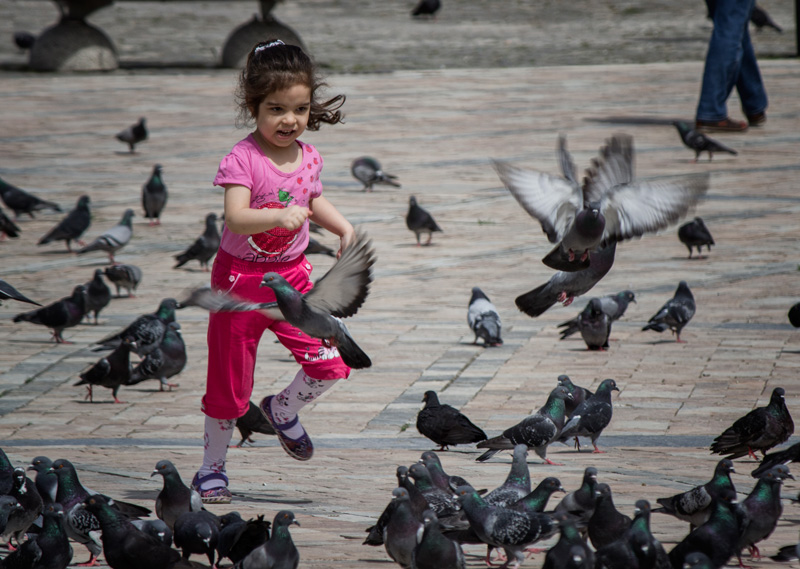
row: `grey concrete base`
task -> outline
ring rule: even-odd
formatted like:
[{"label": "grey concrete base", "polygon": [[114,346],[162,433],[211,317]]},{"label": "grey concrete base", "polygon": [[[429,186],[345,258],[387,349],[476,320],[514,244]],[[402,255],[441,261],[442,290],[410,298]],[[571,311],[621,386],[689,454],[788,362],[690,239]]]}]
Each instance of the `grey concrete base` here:
[{"label": "grey concrete base", "polygon": [[117,52],[112,42],[104,32],[82,20],[65,18],[55,25],[45,30],[37,39],[31,51],[29,63],[30,68],[37,71],[110,71],[118,68]]},{"label": "grey concrete base", "polygon": [[249,51],[259,42],[277,38],[288,44],[299,46],[307,52],[306,48],[296,32],[278,20],[273,17],[263,21],[256,16],[250,21],[233,30],[226,40],[222,53],[221,66],[225,68],[243,68]]}]

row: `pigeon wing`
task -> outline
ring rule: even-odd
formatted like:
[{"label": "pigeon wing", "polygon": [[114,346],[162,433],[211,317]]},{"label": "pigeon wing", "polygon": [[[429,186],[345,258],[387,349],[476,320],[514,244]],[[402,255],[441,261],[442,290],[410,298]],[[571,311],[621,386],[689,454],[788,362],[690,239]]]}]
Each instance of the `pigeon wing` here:
[{"label": "pigeon wing", "polygon": [[574,187],[578,187],[579,184],[576,173],[577,169],[572,157],[566,147],[566,135],[559,135],[559,144],[557,150],[557,157],[563,177]]},{"label": "pigeon wing", "polygon": [[226,293],[222,291],[216,291],[207,286],[187,290],[184,299],[179,302],[180,307],[196,306],[212,312],[233,312],[259,310],[263,312],[270,318],[274,320],[285,320],[277,306],[277,302],[261,303],[256,303],[244,300],[231,293]]},{"label": "pigeon wing", "polygon": [[600,202],[604,196],[618,186],[632,183],[634,178],[633,158],[634,154],[633,139],[630,135],[617,134],[612,137],[600,151],[600,156],[592,161],[592,165],[587,171],[583,188],[584,200],[588,203]]}]

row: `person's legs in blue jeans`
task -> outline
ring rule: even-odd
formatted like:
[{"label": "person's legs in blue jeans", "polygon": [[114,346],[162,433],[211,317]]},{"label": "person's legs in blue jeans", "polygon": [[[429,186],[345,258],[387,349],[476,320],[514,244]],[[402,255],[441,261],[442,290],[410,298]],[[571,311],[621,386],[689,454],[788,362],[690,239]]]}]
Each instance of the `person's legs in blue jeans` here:
[{"label": "person's legs in blue jeans", "polygon": [[743,111],[749,118],[765,111],[768,104],[768,100],[750,37],[749,31],[746,26],[742,44],[743,52],[739,75],[736,85]]}]

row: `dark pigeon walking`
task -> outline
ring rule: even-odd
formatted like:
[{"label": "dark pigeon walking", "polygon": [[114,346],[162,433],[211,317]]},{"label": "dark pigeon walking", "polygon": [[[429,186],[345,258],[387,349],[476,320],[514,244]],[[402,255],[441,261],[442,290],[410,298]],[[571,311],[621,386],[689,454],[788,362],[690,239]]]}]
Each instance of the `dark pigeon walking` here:
[{"label": "dark pigeon walking", "polygon": [[559,386],[550,392],[547,402],[535,413],[527,417],[517,424],[505,430],[502,435],[478,443],[477,448],[486,448],[490,449],[476,459],[480,462],[484,462],[503,449],[511,449],[520,444],[524,444],[547,463],[553,465],[559,465],[546,458],[547,446],[557,439],[565,422],[565,400],[572,397],[565,387]]},{"label": "dark pigeon walking", "polygon": [[156,498],[155,509],[157,517],[165,522],[171,530],[177,519],[186,512],[197,512],[203,509],[201,498],[197,491],[185,485],[177,469],[171,461],[164,459],[157,463],[151,477],[160,474],[163,478],[163,487]]},{"label": "dark pigeon walking", "polygon": [[58,343],[69,343],[64,340],[62,334],[65,329],[78,325],[86,314],[86,286],[79,285],[74,288],[71,296],[63,298],[51,304],[29,312],[19,314],[14,317],[13,322],[27,322],[48,327],[53,330],[53,339]]},{"label": "dark pigeon walking", "polygon": [[174,298],[166,298],[161,301],[156,312],[142,315],[137,318],[129,325],[121,331],[96,342],[104,349],[114,348],[127,339],[133,344],[133,350],[142,358],[160,346],[170,323],[175,322],[175,311],[180,305]]},{"label": "dark pigeon walking", "polygon": [[383,171],[380,163],[375,159],[367,156],[363,156],[354,160],[351,164],[351,174],[364,185],[364,192],[372,192],[374,184],[383,184],[395,187],[402,187],[396,181],[397,177]]},{"label": "dark pigeon walking", "polygon": [[412,559],[411,568],[416,569],[465,569],[465,557],[460,545],[443,535],[436,514],[431,510],[426,510],[422,517],[423,530],[417,544],[412,553]]},{"label": "dark pigeon walking", "polygon": [[[607,315],[609,319],[609,323],[613,323],[624,315],[630,302],[635,302],[635,295],[631,290],[626,290],[618,293],[598,298],[602,312]],[[562,340],[579,331],[578,322],[578,316],[558,325]]]},{"label": "dark pigeon walking", "polygon": [[217,224],[217,215],[214,213],[208,213],[205,219],[205,230],[203,234],[195,240],[191,246],[184,252],[174,257],[178,262],[173,268],[178,268],[184,265],[191,260],[197,260],[204,271],[209,271],[208,265],[210,261],[218,251],[221,238]]},{"label": "dark pigeon walking", "polygon": [[594,511],[588,521],[588,535],[593,547],[597,550],[617,540],[626,533],[632,522],[630,517],[617,510],[613,501],[613,494],[609,485],[604,483],[599,483],[596,488],[597,494]]},{"label": "dark pigeon walking", "polygon": [[0,209],[0,241],[4,241],[6,237],[13,238],[17,238],[21,233],[21,229]]},{"label": "dark pigeon walking", "polygon": [[561,432],[559,441],[563,442],[574,436],[576,449],[580,451],[579,437],[590,437],[595,453],[602,453],[596,445],[596,441],[611,421],[613,410],[611,395],[612,391],[619,391],[614,379],[604,379],[594,394],[575,409],[571,417],[564,426]]},{"label": "dark pigeon walking", "polygon": [[22,214],[27,214],[30,218],[34,218],[34,212],[41,211],[47,209],[59,212],[63,212],[61,208],[58,204],[44,200],[24,190],[6,182],[0,179],[0,197],[7,207],[12,210],[17,218]]},{"label": "dark pigeon walking", "polygon": [[176,322],[170,322],[158,347],[146,354],[136,367],[132,371],[127,386],[135,385],[149,379],[159,379],[159,391],[170,391],[180,384],[169,382],[169,379],[179,374],[184,368],[187,362],[186,347],[180,332],[180,325]]},{"label": "dark pigeon walking", "polygon": [[235,569],[298,569],[300,558],[300,554],[292,539],[289,529],[290,524],[300,525],[291,511],[283,510],[277,513],[272,524],[272,532],[266,543],[255,549],[246,557],[235,565]]},{"label": "dark pigeon walking", "polygon": [[711,245],[715,245],[715,242],[704,222],[701,217],[696,217],[691,221],[680,226],[678,230],[678,236],[680,241],[686,246],[689,251],[689,258],[692,258],[693,247],[697,247],[698,258],[702,258],[702,247],[706,246],[709,253],[711,249]]},{"label": "dark pigeon walking", "polygon": [[43,501],[36,488],[34,482],[27,477],[24,468],[19,467],[14,469],[14,485],[8,496],[15,500],[20,507],[11,511],[2,534],[2,539],[11,545],[12,539],[16,541],[17,546],[22,545],[22,540],[28,530],[40,514],[43,508]]},{"label": "dark pigeon walking", "polygon": [[0,279],[0,306],[2,302],[8,300],[14,300],[40,306],[41,304],[32,300],[20,292],[14,287],[3,279]]},{"label": "dark pigeon walking", "polygon": [[149,226],[162,224],[160,218],[168,198],[167,188],[163,180],[162,167],[160,164],[155,164],[149,180],[142,186],[142,204],[146,219],[149,219]]},{"label": "dark pigeon walking", "polygon": [[128,144],[131,155],[135,152],[135,145],[146,140],[148,137],[148,132],[146,126],[146,120],[143,116],[139,121],[139,122],[126,128],[115,135],[118,140],[127,144]]},{"label": "dark pigeon walking", "polygon": [[738,154],[737,150],[732,149],[700,132],[690,127],[687,123],[678,121],[673,123],[676,127],[685,146],[695,152],[695,157],[691,162],[697,162],[701,153],[705,151],[709,153],[709,163],[713,158],[713,153],[718,152],[725,152],[734,155]]},{"label": "dark pigeon walking", "polygon": [[485,346],[495,346],[502,345],[501,332],[502,326],[500,317],[496,307],[479,287],[473,287],[471,297],[468,306],[468,311],[467,318],[468,324],[476,336],[472,344],[477,344],[478,338],[483,338]]},{"label": "dark pigeon walking", "polygon": [[93,403],[93,386],[100,386],[111,389],[114,403],[120,404],[125,402],[119,400],[117,396],[120,386],[129,384],[131,375],[131,365],[130,360],[131,344],[129,340],[125,339],[114,350],[111,354],[98,360],[91,368],[80,374],[80,381],[73,386],[87,385],[86,399]]},{"label": "dark pigeon walking", "polygon": [[101,269],[96,269],[94,273],[93,279],[85,283],[86,291],[86,316],[88,317],[90,312],[94,314],[94,324],[98,325],[98,314],[111,302],[111,292],[109,288],[105,283],[103,277],[104,271]]},{"label": "dark pigeon walking", "polygon": [[131,239],[133,234],[132,225],[132,220],[134,213],[132,209],[127,209],[118,224],[114,226],[96,238],[90,243],[77,251],[78,255],[94,251],[103,251],[108,254],[110,263],[115,264],[114,256],[117,252],[128,244]]},{"label": "dark pigeon walking", "polygon": [[443,451],[449,446],[454,446],[460,444],[469,444],[479,442],[488,438],[483,430],[476,426],[463,414],[452,406],[440,403],[437,394],[433,391],[426,391],[422,400],[426,406],[417,414],[416,427],[418,432],[441,447],[437,450]]},{"label": "dark pigeon walking", "polygon": [[133,293],[136,289],[141,281],[143,275],[141,269],[135,265],[123,264],[115,264],[105,268],[105,274],[109,281],[115,285],[118,299],[121,295],[119,290],[124,287],[127,291],[127,297],[134,297]]},{"label": "dark pigeon walking", "polygon": [[756,408],[737,420],[719,436],[715,438],[710,448],[712,453],[724,455],[729,459],[733,459],[748,455],[757,460],[755,451],[761,451],[764,456],[766,451],[788,440],[794,430],[794,424],[785,403],[785,392],[783,388],[777,386],[772,392],[769,404],[764,407]]},{"label": "dark pigeon walking", "polygon": [[669,329],[675,334],[677,343],[686,343],[680,339],[680,334],[683,328],[687,325],[694,315],[696,306],[694,297],[685,280],[680,282],[677,289],[672,299],[668,300],[649,320],[647,325],[642,328],[642,331],[653,330],[659,333]]},{"label": "dark pigeon walking", "polygon": [[662,507],[651,510],[655,513],[662,513],[674,516],[678,519],[689,522],[691,529],[698,527],[707,521],[711,514],[713,501],[724,489],[736,491],[729,474],[735,472],[733,462],[729,459],[723,459],[717,463],[712,479],[706,483],[670,497],[658,498],[657,503]]},{"label": "dark pigeon walking", "polygon": [[173,532],[173,539],[175,547],[182,550],[182,559],[187,562],[192,554],[199,554],[208,556],[210,567],[215,567],[216,549],[219,536],[220,522],[216,515],[204,510],[187,512],[181,514],[174,523]]},{"label": "dark pigeon walking", "polygon": [[37,245],[42,245],[61,240],[65,241],[68,251],[72,252],[71,245],[71,241],[77,241],[79,245],[84,246],[84,242],[79,239],[91,224],[90,197],[87,195],[80,196],[74,209],[69,212],[59,223],[40,239]]},{"label": "dark pigeon walking", "polygon": [[593,395],[593,392],[583,387],[574,384],[569,376],[563,374],[557,377],[558,386],[563,386],[572,397],[571,399],[565,399],[565,404],[567,420],[571,418],[575,410],[585,401]]},{"label": "dark pigeon walking", "polygon": [[441,0],[419,0],[417,4],[411,13],[412,17],[435,17],[436,14],[441,7]]},{"label": "dark pigeon walking", "polygon": [[275,431],[259,409],[257,405],[250,401],[248,411],[236,420],[236,426],[241,436],[241,440],[235,447],[241,448],[247,443],[253,443],[252,434],[257,433],[268,435],[276,435]]},{"label": "dark pigeon walking", "polygon": [[420,236],[426,234],[428,238],[424,245],[431,245],[432,232],[442,232],[442,230],[438,225],[430,213],[418,205],[415,196],[409,197],[409,207],[406,218],[406,226],[415,234],[417,246],[421,245]]},{"label": "dark pigeon walking", "polygon": [[578,315],[578,328],[585,343],[588,350],[601,351],[605,351],[609,346],[609,338],[611,331],[611,321],[607,314],[603,313],[601,301],[598,298],[592,298],[582,312]]},{"label": "dark pigeon walking", "polygon": [[750,16],[750,21],[757,27],[757,31],[761,31],[765,26],[775,29],[778,33],[782,33],[782,29],[771,17],[764,9],[756,4],[754,4]]},{"label": "dark pigeon walking", "polygon": [[742,525],[737,554],[740,566],[742,566],[741,555],[741,549],[748,548],[753,558],[760,559],[761,554],[756,544],[770,536],[776,527],[779,519],[783,512],[781,500],[781,487],[785,479],[794,479],[785,465],[779,465],[773,467],[762,475],[746,499],[739,504],[739,509],[743,516]]},{"label": "dark pigeon walking", "polygon": [[783,465],[793,462],[800,462],[800,443],[795,443],[783,451],[778,451],[764,455],[760,465],[750,473],[754,478],[758,478],[769,470],[774,466]]}]

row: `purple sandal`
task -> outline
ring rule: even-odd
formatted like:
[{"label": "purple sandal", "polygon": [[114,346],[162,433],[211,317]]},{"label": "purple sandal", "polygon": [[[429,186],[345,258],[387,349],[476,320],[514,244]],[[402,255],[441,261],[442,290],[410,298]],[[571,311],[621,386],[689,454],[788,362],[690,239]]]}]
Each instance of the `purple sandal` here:
[{"label": "purple sandal", "polygon": [[[232,500],[232,493],[228,490],[227,485],[229,481],[226,475],[221,473],[211,473],[201,477],[196,473],[190,486],[200,494],[201,500],[204,504],[229,504]],[[225,482],[225,486],[217,487],[205,490],[201,489],[202,484],[210,480],[221,480]]]},{"label": "purple sandal", "polygon": [[276,423],[272,415],[270,404],[274,396],[267,396],[261,401],[260,408],[264,416],[276,432],[279,441],[286,452],[292,457],[301,461],[306,461],[312,459],[314,448],[311,440],[303,428],[303,435],[298,439],[293,439],[284,434],[284,431],[289,429],[299,423],[299,419],[297,416],[292,420],[285,424],[280,424]]}]

